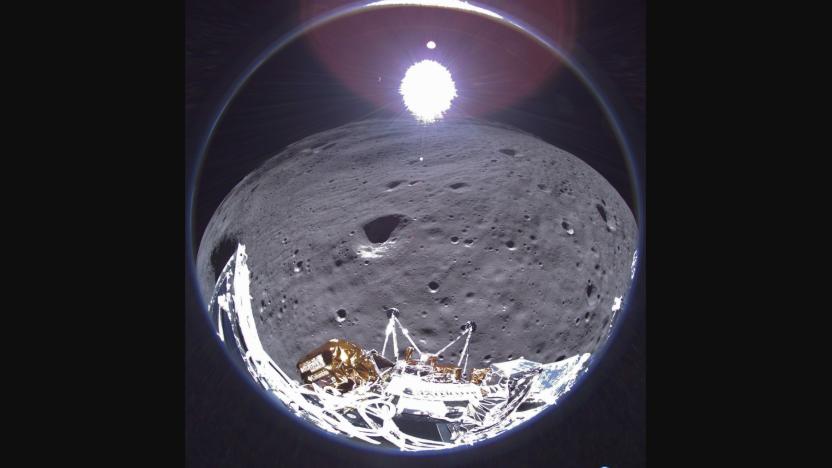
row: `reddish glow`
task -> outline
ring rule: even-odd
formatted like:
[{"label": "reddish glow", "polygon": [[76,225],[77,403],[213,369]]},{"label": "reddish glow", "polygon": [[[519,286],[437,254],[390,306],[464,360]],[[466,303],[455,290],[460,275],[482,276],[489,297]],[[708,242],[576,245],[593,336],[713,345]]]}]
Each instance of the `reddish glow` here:
[{"label": "reddish glow", "polygon": [[[377,8],[339,18],[310,33],[306,38],[307,44],[329,70],[351,91],[380,107],[395,111],[401,110],[400,81],[410,66],[426,59],[435,60],[452,70],[458,96],[445,117],[454,115],[477,116],[504,109],[539,89],[542,84],[561,68],[561,64],[550,52],[519,30],[508,27],[491,17],[446,8],[405,6]],[[493,5],[534,25],[547,18],[545,32],[568,48],[574,28],[574,0],[551,0],[544,2],[523,2],[521,12],[519,2],[504,2]],[[334,0],[309,0],[304,3],[304,19],[345,3]]]}]

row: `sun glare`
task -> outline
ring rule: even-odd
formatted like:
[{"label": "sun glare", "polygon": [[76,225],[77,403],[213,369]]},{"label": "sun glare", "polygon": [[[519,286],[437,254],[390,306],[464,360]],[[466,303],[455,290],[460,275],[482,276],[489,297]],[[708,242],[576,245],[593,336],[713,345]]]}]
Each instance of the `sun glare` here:
[{"label": "sun glare", "polygon": [[452,100],[457,96],[454,82],[448,69],[433,60],[424,60],[411,66],[407,71],[401,83],[399,91],[403,98],[405,106],[420,121],[424,123],[431,123],[441,118],[446,111],[450,108]]}]

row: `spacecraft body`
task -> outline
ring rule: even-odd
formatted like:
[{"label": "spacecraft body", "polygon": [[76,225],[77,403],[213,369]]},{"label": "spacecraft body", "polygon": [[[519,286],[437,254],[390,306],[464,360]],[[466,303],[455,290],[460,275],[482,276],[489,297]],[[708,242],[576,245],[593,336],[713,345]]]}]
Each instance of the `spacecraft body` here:
[{"label": "spacecraft body", "polygon": [[[218,334],[232,353],[240,356],[243,365],[256,382],[283,402],[291,412],[326,431],[347,436],[373,444],[396,447],[402,450],[435,450],[475,443],[502,433],[533,417],[551,405],[572,387],[590,357],[589,353],[552,363],[539,363],[521,358],[468,370],[468,346],[477,325],[473,322],[466,323],[457,337],[437,352],[420,351],[399,319],[399,310],[387,309],[388,321],[382,351],[369,350],[344,339],[331,339],[301,358],[296,365],[301,383],[287,375],[267,354],[260,343],[252,312],[245,247],[240,244],[219,277],[209,308],[218,329]],[[457,365],[439,363],[439,355],[459,341],[464,343]],[[402,334],[410,344],[399,354],[398,333]],[[386,355],[389,342],[393,344],[390,358]]]},{"label": "spacecraft body", "polygon": [[[544,368],[541,364],[523,359],[494,364],[487,368],[473,369],[469,377],[464,367],[437,363],[439,353],[423,353],[411,342],[412,346],[405,348],[402,358],[391,361],[375,350],[365,351],[355,344],[342,339],[332,339],[302,358],[296,365],[305,385],[332,389],[343,394],[362,386],[366,386],[365,392],[374,393],[392,402],[395,407],[394,420],[409,420],[409,424],[436,425],[435,435],[444,441],[451,442],[465,432],[492,425],[523,404],[533,407],[546,403],[531,396],[532,384]],[[467,366],[467,350],[471,335],[476,328],[473,321],[462,326],[462,333],[442,351],[465,336],[465,347],[459,361]],[[388,309],[387,339],[395,335],[396,325],[402,325],[398,320],[398,309]],[[432,433],[431,427],[423,427],[423,432]],[[402,328],[402,333],[410,340],[407,330]],[[398,356],[397,347],[394,342],[394,357]],[[413,359],[414,352],[421,354],[419,359]]]}]

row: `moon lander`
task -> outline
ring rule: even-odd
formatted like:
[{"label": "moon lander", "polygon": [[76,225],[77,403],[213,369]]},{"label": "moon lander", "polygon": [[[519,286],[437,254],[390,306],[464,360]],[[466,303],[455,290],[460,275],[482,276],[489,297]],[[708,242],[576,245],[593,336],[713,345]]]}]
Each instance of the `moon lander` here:
[{"label": "moon lander", "polygon": [[[476,322],[470,321],[462,325],[460,334],[443,348],[433,353],[421,351],[399,320],[399,309],[391,308],[386,311],[389,318],[381,353],[373,349],[368,351],[351,342],[341,339],[331,339],[305,356],[296,365],[305,386],[310,389],[315,386],[345,395],[353,391],[375,393],[389,400],[395,408],[394,422],[405,431],[431,439],[451,442],[461,434],[492,425],[516,409],[521,411],[543,406],[546,402],[531,395],[534,381],[544,369],[542,365],[523,359],[494,364],[485,368],[474,368],[467,372],[469,354],[468,349],[472,335],[476,330]],[[443,352],[464,338],[464,345],[457,365],[438,363]],[[397,328],[410,344],[399,354]],[[389,342],[392,342],[392,360],[385,357]]]},{"label": "moon lander", "polygon": [[[504,432],[533,417],[559,400],[575,383],[590,355],[582,354],[557,362],[544,364],[521,358],[468,370],[469,344],[477,325],[472,321],[465,323],[457,337],[435,353],[420,350],[400,321],[398,309],[386,309],[388,319],[381,353],[340,338],[331,339],[301,358],[296,365],[302,383],[291,377],[274,362],[262,346],[252,310],[247,259],[244,246],[240,244],[218,279],[208,310],[217,327],[217,335],[257,384],[280,400],[290,412],[328,432],[342,435],[376,445],[383,445],[408,451],[444,449],[477,442]],[[440,363],[439,355],[458,342],[464,343],[457,365]],[[410,344],[399,353],[397,330]],[[392,353],[387,357],[388,344]]]}]

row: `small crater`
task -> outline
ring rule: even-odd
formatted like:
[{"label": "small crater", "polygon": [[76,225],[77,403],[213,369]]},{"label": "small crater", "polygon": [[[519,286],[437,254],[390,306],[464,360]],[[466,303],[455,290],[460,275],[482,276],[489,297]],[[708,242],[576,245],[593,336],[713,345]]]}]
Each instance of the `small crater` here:
[{"label": "small crater", "polygon": [[439,302],[443,305],[446,306],[451,304],[452,300],[448,297],[442,297]]},{"label": "small crater", "polygon": [[336,321],[340,323],[345,321],[347,316],[347,313],[345,309],[338,309],[336,312]]},{"label": "small crater", "polygon": [[456,236],[452,236],[450,239],[451,243],[453,244],[457,244],[459,241],[459,237]]},{"label": "small crater", "polygon": [[450,185],[449,186],[451,189],[456,190],[469,186],[468,185],[467,183],[459,182],[458,182]]},{"label": "small crater", "polygon": [[555,361],[556,362],[558,362],[563,360],[567,357],[564,355],[562,355],[558,357]]},{"label": "small crater", "polygon": [[506,247],[510,250],[515,250],[515,245],[514,241],[510,240],[506,241],[508,242],[505,242]]},{"label": "small crater", "polygon": [[518,152],[514,151],[516,150],[505,148],[498,150],[502,153],[509,156],[514,156]]},{"label": "small crater", "polygon": [[391,190],[395,188],[401,184],[405,182],[406,181],[399,180],[395,180],[397,181],[392,181],[387,184],[386,183],[386,187],[389,189],[387,190]]},{"label": "small crater", "polygon": [[433,281],[432,281],[428,283],[428,286],[431,291],[431,292],[435,292],[439,289],[439,285],[437,282]]}]

